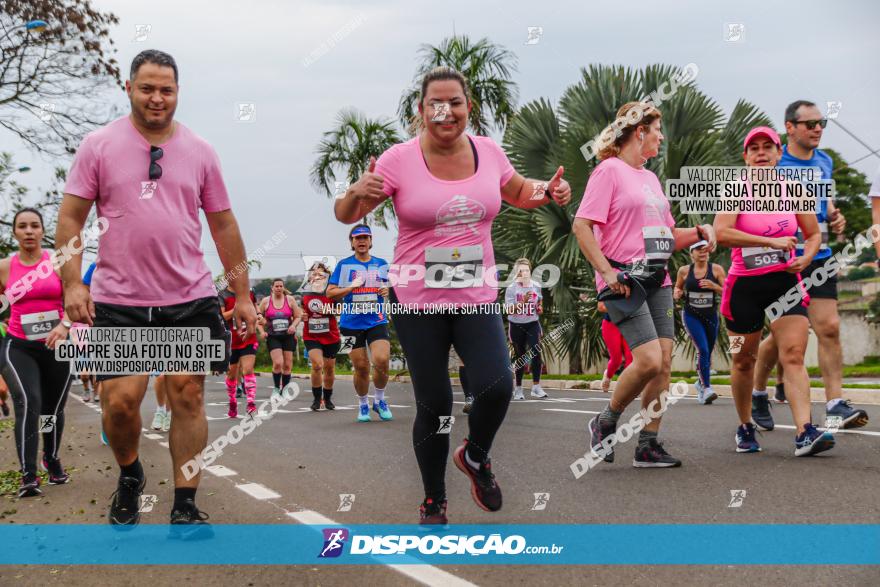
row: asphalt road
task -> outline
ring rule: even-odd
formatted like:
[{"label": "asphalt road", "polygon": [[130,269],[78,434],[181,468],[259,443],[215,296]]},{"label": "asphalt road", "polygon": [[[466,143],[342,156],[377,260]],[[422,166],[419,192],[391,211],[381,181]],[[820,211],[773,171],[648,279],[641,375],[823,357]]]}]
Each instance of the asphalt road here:
[{"label": "asphalt road", "polygon": [[[630,465],[634,441],[617,448],[617,463],[603,464],[576,480],[568,466],[586,450],[585,422],[608,401],[600,392],[548,390],[552,399],[513,402],[493,449],[493,469],[504,491],[505,507],[495,515],[481,510],[471,500],[466,478],[450,463],[446,474],[451,524],[547,524],[880,523],[880,406],[864,406],[872,421],[857,433],[840,433],[835,449],[815,458],[794,458],[790,411],[786,406],[773,406],[779,428],[759,436],[762,454],[734,453],[735,413],[730,399],[721,399],[711,406],[698,406],[693,398],[685,398],[667,412],[661,437],[670,453],[684,460],[680,470],[636,470]],[[213,463],[222,467],[205,474],[196,501],[215,523],[296,524],[315,514],[346,524],[416,524],[423,494],[410,441],[415,405],[410,384],[390,383],[387,394],[395,417],[391,422],[356,423],[356,399],[350,382],[336,382],[336,412],[311,412],[307,380],[297,379],[304,393]],[[878,567],[836,566],[460,566],[424,567],[415,572],[383,566],[308,567],[209,566],[67,567],[33,566],[0,567],[0,584],[79,585],[107,584],[334,585],[371,581],[384,585],[426,584],[526,585],[741,584],[750,582],[777,585],[845,583],[851,585],[880,585]],[[106,523],[107,506],[118,474],[109,449],[100,444],[98,410],[70,396],[62,460],[74,475],[70,485],[47,488],[41,498],[5,501],[0,523]],[[147,475],[146,493],[158,497],[153,511],[143,514],[143,523],[166,523],[172,498],[170,457],[164,445],[168,433],[144,432],[141,452]],[[225,390],[219,378],[209,378],[206,392],[211,441],[226,432],[233,423],[225,417]],[[18,468],[10,431],[0,442],[0,467]],[[453,426],[453,447],[466,435],[467,419],[459,416]],[[141,413],[148,428],[156,401],[149,392]],[[355,494],[351,511],[339,511],[340,494]],[[545,510],[534,510],[534,493],[550,494]],[[746,491],[739,507],[731,507],[731,491]],[[271,381],[261,376],[259,397],[266,398]],[[813,404],[814,421],[822,422],[822,406]],[[460,415],[463,397],[456,387],[456,417]],[[736,548],[736,544],[705,544],[706,549]],[[635,410],[633,405],[622,418],[626,421]],[[805,535],[804,540],[829,539]]]}]

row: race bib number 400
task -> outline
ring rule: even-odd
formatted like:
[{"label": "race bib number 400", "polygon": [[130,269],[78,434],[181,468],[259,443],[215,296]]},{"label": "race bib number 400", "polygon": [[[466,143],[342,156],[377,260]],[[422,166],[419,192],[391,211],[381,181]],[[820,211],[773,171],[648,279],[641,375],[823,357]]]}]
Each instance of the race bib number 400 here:
[{"label": "race bib number 400", "polygon": [[757,269],[786,263],[788,258],[785,251],[768,247],[748,247],[742,249],[742,259],[746,269]]},{"label": "race bib number 400", "polygon": [[700,309],[712,307],[714,300],[714,294],[711,292],[688,292],[688,302],[691,307]]},{"label": "race bib number 400", "polygon": [[441,248],[427,247],[425,253],[425,288],[458,288],[477,287],[482,283],[483,263],[483,245],[474,245],[461,247]]},{"label": "race bib number 400", "polygon": [[642,228],[644,241],[645,255],[649,261],[654,260],[666,261],[674,251],[675,245],[673,233],[671,228],[663,226],[650,226]]},{"label": "race bib number 400", "polygon": [[42,340],[48,337],[49,333],[60,323],[60,316],[57,310],[46,312],[40,312],[22,315],[21,320],[21,326],[27,340]]}]

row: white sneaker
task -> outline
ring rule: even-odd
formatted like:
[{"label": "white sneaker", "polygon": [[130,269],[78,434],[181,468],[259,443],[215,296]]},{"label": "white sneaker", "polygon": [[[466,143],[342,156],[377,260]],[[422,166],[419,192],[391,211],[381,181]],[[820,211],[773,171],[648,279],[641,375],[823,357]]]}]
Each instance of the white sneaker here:
[{"label": "white sneaker", "polygon": [[162,427],[162,431],[165,432],[169,431],[171,425],[171,421],[172,413],[166,410],[164,415]]},{"label": "white sneaker", "polygon": [[612,379],[606,374],[605,374],[602,379],[601,386],[602,391],[607,392],[611,391],[610,390],[610,386]]},{"label": "white sneaker", "polygon": [[513,399],[516,400],[525,400],[524,396],[523,391],[521,386],[516,386],[514,390]]},{"label": "white sneaker", "polygon": [[533,384],[530,394],[531,396],[536,398],[543,399],[547,398],[548,396],[538,384]]},{"label": "white sneaker", "polygon": [[82,398],[84,402],[90,402],[92,397],[92,391],[89,389],[85,389],[82,395]]},{"label": "white sneaker", "polygon": [[151,427],[154,430],[160,431],[163,428],[165,419],[164,412],[157,409],[154,416]]}]

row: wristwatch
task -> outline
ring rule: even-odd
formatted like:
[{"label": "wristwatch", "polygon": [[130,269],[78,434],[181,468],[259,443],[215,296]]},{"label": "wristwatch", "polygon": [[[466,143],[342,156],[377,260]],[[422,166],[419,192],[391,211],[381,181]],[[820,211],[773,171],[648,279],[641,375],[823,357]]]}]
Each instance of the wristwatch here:
[{"label": "wristwatch", "polygon": [[72,322],[66,319],[63,319],[62,321],[61,319],[61,323],[65,328],[70,329],[71,329],[72,325]]}]

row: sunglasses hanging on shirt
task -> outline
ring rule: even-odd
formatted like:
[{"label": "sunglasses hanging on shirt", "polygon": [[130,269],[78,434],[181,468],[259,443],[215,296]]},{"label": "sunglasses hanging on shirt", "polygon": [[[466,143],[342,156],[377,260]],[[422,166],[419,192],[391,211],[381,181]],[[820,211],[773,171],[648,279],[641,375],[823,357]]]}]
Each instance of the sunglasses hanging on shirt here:
[{"label": "sunglasses hanging on shirt", "polygon": [[152,181],[159,180],[162,176],[162,167],[156,162],[163,157],[164,153],[160,147],[154,146],[150,146],[150,155],[149,178]]}]

